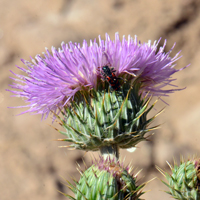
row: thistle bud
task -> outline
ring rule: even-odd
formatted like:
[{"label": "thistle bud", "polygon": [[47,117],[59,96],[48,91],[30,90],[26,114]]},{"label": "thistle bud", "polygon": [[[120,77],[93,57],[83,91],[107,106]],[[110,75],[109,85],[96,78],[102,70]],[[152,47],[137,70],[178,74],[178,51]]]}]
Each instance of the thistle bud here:
[{"label": "thistle bud", "polygon": [[181,200],[200,200],[200,159],[196,159],[194,160],[190,160],[185,162],[183,161],[182,160],[180,165],[177,165],[175,162],[173,167],[169,164],[172,173],[171,175],[165,172],[165,176],[168,182],[169,183],[163,182],[163,183],[169,187],[169,192],[166,193],[170,194],[173,198]]},{"label": "thistle bud", "polygon": [[92,200],[96,199],[101,200],[125,200],[123,199],[139,200],[139,198],[144,192],[140,191],[146,184],[138,185],[136,181],[136,176],[131,175],[131,170],[127,167],[124,168],[123,165],[109,158],[105,160],[101,157],[99,161],[95,161],[93,165],[85,171],[81,172],[81,177],[79,181],[75,183],[74,187],[71,183],[69,187],[74,193],[76,198],[74,198],[68,195],[65,196],[69,197],[75,200]]}]

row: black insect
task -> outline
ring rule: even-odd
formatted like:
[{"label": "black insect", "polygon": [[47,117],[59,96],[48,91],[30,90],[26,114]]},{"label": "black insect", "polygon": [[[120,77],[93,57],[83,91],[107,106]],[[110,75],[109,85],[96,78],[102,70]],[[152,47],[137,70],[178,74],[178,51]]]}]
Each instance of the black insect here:
[{"label": "black insect", "polygon": [[104,77],[109,83],[113,89],[113,90],[118,91],[120,87],[119,79],[121,78],[117,78],[114,72],[117,71],[113,69],[115,68],[111,68],[107,65],[106,65],[102,67],[102,74]]}]

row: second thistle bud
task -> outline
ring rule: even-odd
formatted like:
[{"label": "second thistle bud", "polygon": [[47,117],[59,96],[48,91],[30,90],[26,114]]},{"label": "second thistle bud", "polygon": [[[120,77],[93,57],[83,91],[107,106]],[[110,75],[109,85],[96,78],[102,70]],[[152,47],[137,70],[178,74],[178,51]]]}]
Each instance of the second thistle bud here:
[{"label": "second thistle bud", "polygon": [[137,185],[136,180],[136,176],[129,175],[131,170],[127,168],[129,167],[124,168],[123,165],[118,162],[117,163],[109,158],[105,160],[101,157],[99,161],[97,161],[89,168],[85,172],[81,172],[81,179],[77,182],[75,186],[70,186],[71,190],[75,193],[75,199],[78,200],[97,200],[95,199],[102,200],[125,200],[123,199],[139,200],[139,198],[144,192],[141,191],[145,184]]}]

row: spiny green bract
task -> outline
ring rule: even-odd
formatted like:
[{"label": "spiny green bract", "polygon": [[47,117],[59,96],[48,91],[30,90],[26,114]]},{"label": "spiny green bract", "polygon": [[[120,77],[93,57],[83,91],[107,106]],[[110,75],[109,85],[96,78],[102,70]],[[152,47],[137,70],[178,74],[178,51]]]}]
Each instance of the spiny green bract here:
[{"label": "spiny green bract", "polygon": [[169,188],[170,192],[166,192],[171,195],[176,199],[183,200],[200,200],[200,194],[199,181],[197,177],[197,169],[196,169],[194,161],[188,161],[180,164],[180,166],[174,164],[174,167],[170,166],[172,172],[172,176],[167,173],[165,173],[166,177],[168,181],[168,184],[164,182]]},{"label": "spiny green bract", "polygon": [[66,194],[64,195],[71,199],[76,200],[123,200],[127,199],[134,200],[139,200],[139,198],[144,192],[140,191],[145,185],[145,183],[138,186],[136,184],[136,177],[131,176],[128,171],[121,166],[119,162],[115,162],[109,159],[105,160],[101,159],[101,160],[94,164],[84,172],[81,172],[81,177],[79,181],[75,181],[75,186],[68,182],[69,183],[68,187],[72,190],[76,197],[74,198]]},{"label": "spiny green bract", "polygon": [[139,85],[130,86],[129,84],[123,84],[120,89],[120,91],[110,91],[107,83],[105,83],[105,88],[98,88],[98,90],[91,90],[90,94],[86,93],[77,93],[76,97],[69,108],[69,106],[65,106],[65,114],[63,111],[64,120],[59,117],[61,124],[65,129],[67,131],[58,131],[68,138],[59,140],[71,142],[70,147],[77,149],[97,151],[102,146],[116,145],[120,148],[129,148],[134,146],[141,141],[146,140],[144,134],[155,128],[148,128],[149,123],[155,118],[153,117],[147,120],[147,115],[154,105],[147,107],[151,98],[142,98],[139,92],[140,88]]}]

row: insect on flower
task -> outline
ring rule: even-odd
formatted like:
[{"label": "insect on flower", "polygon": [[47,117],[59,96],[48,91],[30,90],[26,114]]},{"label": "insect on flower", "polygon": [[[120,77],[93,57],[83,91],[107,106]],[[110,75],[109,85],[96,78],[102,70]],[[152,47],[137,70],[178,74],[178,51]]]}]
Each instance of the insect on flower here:
[{"label": "insect on flower", "polygon": [[[180,90],[179,88],[173,88],[176,86],[172,82],[176,80],[171,76],[175,73],[185,68],[177,69],[173,68],[180,57],[178,52],[174,57],[169,57],[174,45],[169,52],[165,52],[166,39],[162,47],[159,45],[159,41],[144,43],[138,43],[137,36],[133,38],[129,35],[127,39],[124,36],[121,41],[118,33],[115,33],[115,40],[111,40],[107,33],[103,41],[99,35],[99,44],[95,41],[91,41],[89,46],[85,39],[82,44],[69,42],[68,44],[63,42],[58,50],[54,47],[51,48],[51,51],[47,49],[43,56],[38,55],[30,61],[22,60],[25,67],[17,67],[27,75],[22,75],[12,72],[15,78],[11,78],[15,81],[11,86],[12,89],[7,89],[17,97],[22,97],[27,103],[27,110],[21,113],[32,113],[41,114],[46,119],[49,115],[52,109],[55,113],[59,113],[58,107],[62,108],[66,105],[70,105],[78,91],[87,91],[89,94],[91,89],[98,89],[97,84],[103,85],[103,81],[98,82],[101,77],[107,82],[114,91],[121,89],[125,82],[142,83],[142,88],[140,88],[141,94],[149,93],[149,95],[161,97]],[[170,89],[164,89],[165,86],[170,86]],[[117,73],[113,70],[117,68]],[[119,77],[123,77],[122,81]]]},{"label": "insect on flower", "polygon": [[118,91],[120,87],[119,79],[121,78],[117,78],[114,72],[117,71],[113,69],[115,68],[111,68],[107,65],[106,65],[102,67],[102,71],[101,73],[104,77],[109,83],[111,86],[113,90]]}]

